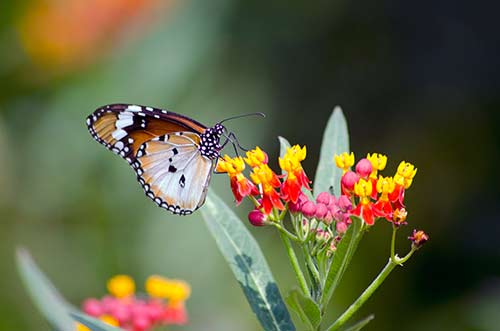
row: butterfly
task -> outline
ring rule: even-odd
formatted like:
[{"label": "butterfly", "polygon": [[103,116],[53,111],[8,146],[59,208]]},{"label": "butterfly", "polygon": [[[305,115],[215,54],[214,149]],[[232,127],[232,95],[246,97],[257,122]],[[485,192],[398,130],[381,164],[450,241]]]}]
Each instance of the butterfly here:
[{"label": "butterfly", "polygon": [[[87,117],[86,123],[89,131],[93,138],[110,150],[124,158],[133,168],[146,195],[159,206],[166,209],[175,214],[188,215],[204,204],[211,176],[214,171],[221,150],[228,141],[239,146],[233,133],[227,133],[226,129],[222,124],[223,120],[210,128],[188,117],[166,110],[137,105],[125,104],[110,104],[99,108]],[[221,143],[222,136],[226,137],[226,141]]]}]

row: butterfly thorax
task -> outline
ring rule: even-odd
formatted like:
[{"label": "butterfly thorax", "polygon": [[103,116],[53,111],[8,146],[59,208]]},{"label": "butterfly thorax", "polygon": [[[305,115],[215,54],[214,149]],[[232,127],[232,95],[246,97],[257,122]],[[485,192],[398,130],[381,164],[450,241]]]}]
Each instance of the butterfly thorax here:
[{"label": "butterfly thorax", "polygon": [[198,148],[202,155],[211,159],[217,159],[220,155],[221,146],[220,143],[220,139],[224,131],[224,126],[221,124],[217,124],[212,127],[206,129],[204,133],[200,134],[200,144]]}]

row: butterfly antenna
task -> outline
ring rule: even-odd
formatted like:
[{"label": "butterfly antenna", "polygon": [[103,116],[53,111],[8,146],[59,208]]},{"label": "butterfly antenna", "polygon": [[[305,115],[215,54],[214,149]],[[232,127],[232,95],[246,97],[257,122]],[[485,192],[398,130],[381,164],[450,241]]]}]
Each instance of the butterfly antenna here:
[{"label": "butterfly antenna", "polygon": [[260,112],[256,112],[254,113],[250,113],[233,116],[222,120],[218,123],[221,124],[227,121],[240,118],[254,116],[259,116],[265,118],[266,116],[264,113]]}]

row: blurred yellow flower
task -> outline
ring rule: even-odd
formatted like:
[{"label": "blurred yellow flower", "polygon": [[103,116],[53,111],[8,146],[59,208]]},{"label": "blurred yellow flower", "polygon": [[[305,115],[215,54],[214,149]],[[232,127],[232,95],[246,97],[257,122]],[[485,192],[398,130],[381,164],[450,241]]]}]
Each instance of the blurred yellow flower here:
[{"label": "blurred yellow flower", "polygon": [[151,275],[146,281],[145,288],[147,293],[152,297],[162,298],[167,299],[171,302],[179,302],[184,301],[190,296],[191,290],[189,284],[184,281],[180,280],[173,279],[169,279],[156,275]]},{"label": "blurred yellow flower", "polygon": [[110,294],[117,298],[121,298],[133,295],[135,291],[135,285],[134,281],[130,276],[126,275],[117,275],[108,280],[107,284],[107,288]]}]

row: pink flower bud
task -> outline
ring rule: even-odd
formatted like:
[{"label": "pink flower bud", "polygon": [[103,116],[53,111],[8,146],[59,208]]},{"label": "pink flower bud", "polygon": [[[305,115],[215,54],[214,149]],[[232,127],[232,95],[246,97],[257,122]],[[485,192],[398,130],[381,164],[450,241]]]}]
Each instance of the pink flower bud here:
[{"label": "pink flower bud", "polygon": [[94,317],[98,317],[104,314],[104,310],[99,300],[98,300],[94,298],[89,298],[84,301],[82,305],[82,310],[87,314]]},{"label": "pink flower bud", "polygon": [[308,201],[309,201],[308,197],[302,192],[300,192],[299,195],[297,203],[290,202],[289,205],[289,210],[292,212],[300,212],[302,206]]},{"label": "pink flower bud", "polygon": [[350,171],[348,171],[342,176],[341,181],[342,186],[349,191],[351,191],[354,189],[354,185],[358,182],[359,178],[359,175],[354,172]]},{"label": "pink flower bud", "polygon": [[118,304],[112,308],[110,312],[110,315],[114,317],[120,324],[126,323],[130,320],[131,316],[131,312],[129,307],[125,304]]},{"label": "pink flower bud", "polygon": [[253,226],[263,226],[267,224],[267,215],[263,214],[260,210],[255,209],[251,211],[250,211],[248,215],[248,218],[250,222]]},{"label": "pink flower bud", "polygon": [[350,211],[352,208],[352,203],[350,199],[347,196],[343,195],[339,197],[337,201],[337,204],[340,210],[341,210],[344,212]]},{"label": "pink flower bud", "polygon": [[322,220],[324,224],[329,225],[332,223],[333,219],[333,215],[328,207],[327,208],[327,212],[323,219]]},{"label": "pink flower bud", "polygon": [[345,222],[344,222],[341,221],[336,223],[336,229],[339,234],[342,234],[346,232],[348,228],[348,224]]},{"label": "pink flower bud", "polygon": [[358,173],[360,177],[367,178],[371,173],[373,168],[371,163],[368,159],[364,158],[360,160],[359,160],[356,166],[356,173]]},{"label": "pink flower bud", "polygon": [[133,328],[134,331],[144,331],[150,328],[151,324],[151,322],[147,316],[135,316],[132,322]]},{"label": "pink flower bud", "polygon": [[155,300],[151,300],[147,305],[149,318],[154,322],[160,320],[163,314],[163,307],[161,301]]},{"label": "pink flower bud", "polygon": [[328,209],[326,205],[322,203],[318,203],[316,206],[316,210],[315,215],[317,219],[322,219],[327,215]]},{"label": "pink flower bud", "polygon": [[321,203],[325,205],[329,205],[330,203],[330,199],[331,195],[327,192],[322,192],[317,196],[316,201],[317,203]]},{"label": "pink flower bud", "polygon": [[111,296],[106,296],[101,299],[101,303],[104,313],[105,314],[109,314],[119,302],[118,299],[115,298]]},{"label": "pink flower bud", "polygon": [[315,203],[311,201],[307,201],[302,207],[301,209],[302,213],[305,217],[310,218],[314,216],[316,212],[316,207]]}]

